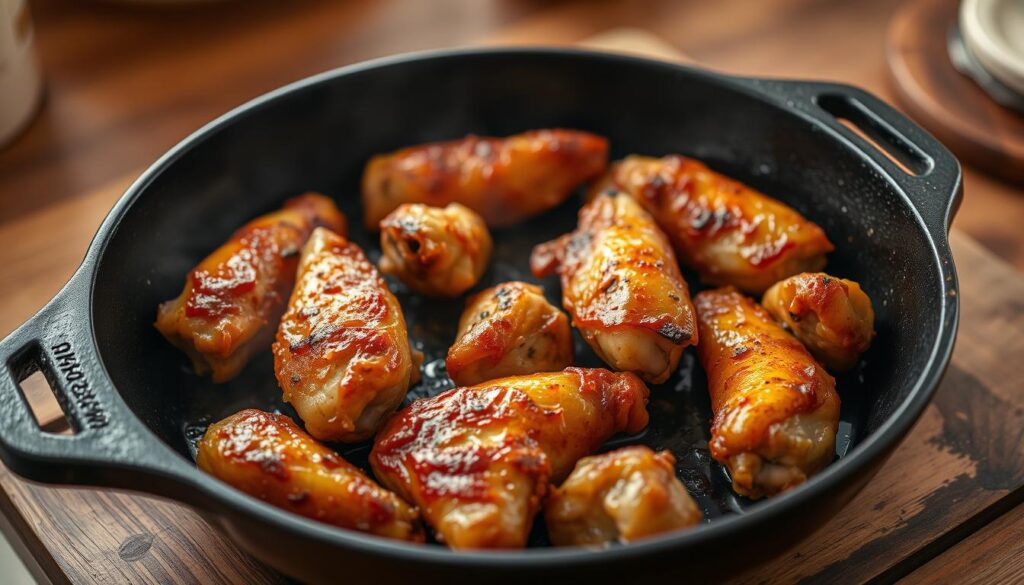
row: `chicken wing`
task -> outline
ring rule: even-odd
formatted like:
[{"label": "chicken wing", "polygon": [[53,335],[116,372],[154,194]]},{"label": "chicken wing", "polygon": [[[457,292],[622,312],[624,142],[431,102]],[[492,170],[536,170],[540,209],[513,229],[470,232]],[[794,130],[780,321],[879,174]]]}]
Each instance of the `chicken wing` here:
[{"label": "chicken wing", "polygon": [[523,548],[549,480],[562,481],[579,458],[589,454],[616,432],[637,433],[647,425],[647,388],[637,376],[600,369],[568,368],[562,372],[503,378],[471,387],[456,388],[432,398],[416,401],[387,422],[377,437],[369,459],[376,476],[386,486],[417,505],[442,540],[454,548]]},{"label": "chicken wing", "polygon": [[559,371],[573,364],[573,342],[568,320],[565,314],[547,302],[540,287],[522,282],[507,282],[481,292],[469,299],[460,320],[458,338],[448,351],[446,366],[448,374],[457,385],[466,386],[501,377]]},{"label": "chicken wing", "polygon": [[694,313],[687,284],[681,275],[670,244],[649,215],[631,197],[620,195],[599,195],[581,210],[577,230],[555,241],[536,246],[530,261],[534,275],[543,276],[556,272],[561,276],[563,304],[586,341],[603,360],[615,369],[635,372],[648,382],[663,383],[675,369],[684,348],[698,342]]},{"label": "chicken wing", "polygon": [[384,418],[402,402],[410,385],[418,380],[420,355],[411,351],[401,306],[357,244],[320,227],[312,235],[302,251],[297,283],[273,345],[276,375],[286,401],[293,405],[312,436],[325,441],[357,442],[371,437]]},{"label": "chicken wing", "polygon": [[604,138],[582,131],[555,129],[531,131],[505,138],[489,138],[470,135],[464,139],[409,147],[387,155],[379,155],[370,160],[364,171],[362,190],[365,226],[373,230],[384,217],[403,203],[423,203],[439,207],[456,201],[480,213],[490,227],[511,225],[552,208],[563,202],[581,184],[600,176],[607,166],[608,141]]},{"label": "chicken wing", "polygon": [[475,285],[486,270],[492,252],[492,240],[483,219],[470,209],[457,203],[452,203],[443,208],[417,204],[403,204],[380,222],[382,255],[379,266],[383,273],[396,276],[411,289],[427,296],[456,297]]},{"label": "chicken wing", "polygon": [[245,493],[288,511],[332,525],[397,539],[422,542],[424,537],[417,510],[383,488],[331,450],[315,441],[287,416],[247,408],[210,426],[198,445],[197,464],[199,468]]},{"label": "chicken wing", "polygon": [[235,232],[230,240],[204,259],[188,276],[183,290],[178,297],[159,306],[155,327],[172,343],[188,355],[200,376],[212,371],[213,382],[225,382],[238,374],[253,353],[270,345],[274,330],[294,281],[298,252],[315,227],[323,226],[343,233],[346,227],[345,218],[331,200],[321,195],[310,193],[288,200],[281,210],[259,217]]},{"label": "chicken wing", "polygon": [[718,285],[730,284],[750,293],[761,293],[777,281],[802,271],[821,270],[826,264],[825,254],[834,249],[822,229],[783,203],[711,170],[701,162],[672,154],[660,159],[633,155],[613,165],[606,176],[591,192],[597,194],[616,189],[631,195],[647,209],[670,238],[682,262],[696,271],[705,282]]},{"label": "chicken wing", "polygon": [[552,490],[544,506],[545,521],[552,543],[559,546],[603,544],[613,542],[627,542],[696,525],[702,520],[702,513],[675,474],[675,458],[668,450],[656,453],[646,446],[629,446],[610,452],[581,459],[562,486]]},{"label": "chicken wing", "polygon": [[870,299],[856,282],[833,277],[823,273],[802,273],[775,284],[764,295],[762,303],[768,311],[804,344],[817,359],[833,372],[842,372],[852,369],[862,353],[867,350],[874,336],[874,315]]},{"label": "chicken wing", "polygon": [[731,287],[701,292],[695,299],[701,338],[697,353],[707,376],[714,418],[710,448],[712,456],[730,469],[734,490],[751,498],[769,496],[799,484],[829,463],[833,459],[840,404],[833,378],[819,365],[802,345],[771,318],[764,308]]}]

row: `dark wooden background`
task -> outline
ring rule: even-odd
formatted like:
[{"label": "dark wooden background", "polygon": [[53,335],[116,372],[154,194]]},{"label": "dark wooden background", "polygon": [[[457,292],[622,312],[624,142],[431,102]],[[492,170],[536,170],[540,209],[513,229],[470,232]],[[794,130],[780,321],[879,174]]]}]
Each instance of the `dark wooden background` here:
[{"label": "dark wooden background", "polygon": [[[72,272],[103,215],[141,169],[196,128],[234,106],[285,83],[334,67],[402,51],[480,44],[570,44],[618,28],[619,45],[675,57],[678,50],[706,66],[740,74],[832,79],[859,85],[890,99],[884,44],[888,20],[901,3],[891,0],[564,0],[239,0],[182,7],[140,7],[86,0],[34,0],[37,45],[49,88],[40,115],[21,137],[0,152],[0,337],[45,304]],[[954,364],[936,400],[886,469],[832,524],[799,549],[742,578],[745,582],[811,580],[820,582],[877,580],[1005,582],[1024,578],[1024,450],[1024,388],[1014,367],[1024,353],[1024,228],[1024,191],[966,168],[966,196],[955,225],[954,247],[963,282],[964,320]],[[273,582],[280,578],[227,543],[189,511],[174,504],[132,495],[30,485],[0,469],[0,505],[8,533],[44,579],[76,582]],[[623,26],[650,31],[629,41]]]}]

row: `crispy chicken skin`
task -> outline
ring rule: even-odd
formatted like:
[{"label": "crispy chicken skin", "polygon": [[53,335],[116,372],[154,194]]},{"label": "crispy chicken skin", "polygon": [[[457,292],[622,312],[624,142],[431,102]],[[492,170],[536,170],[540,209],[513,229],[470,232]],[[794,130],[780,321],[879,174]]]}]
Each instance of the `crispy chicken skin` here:
[{"label": "crispy chicken skin", "polygon": [[675,474],[675,458],[668,450],[656,453],[646,446],[629,446],[610,452],[581,459],[566,481],[559,487],[552,490],[545,503],[544,512],[547,529],[552,543],[559,546],[604,544],[614,542],[627,542],[696,525],[702,520],[702,513]]},{"label": "crispy chicken skin", "polygon": [[246,493],[285,510],[332,525],[397,539],[422,542],[424,538],[417,510],[383,488],[331,450],[315,441],[287,416],[247,408],[212,425],[198,444],[197,465],[204,471]]},{"label": "crispy chicken skin", "polygon": [[714,420],[711,431],[710,451],[713,457],[729,467],[735,491],[750,498],[770,496],[801,483],[828,464],[833,459],[840,404],[833,378],[817,363],[804,346],[774,321],[764,308],[731,287],[701,292],[695,298],[701,339],[697,349],[701,363],[707,375]]},{"label": "crispy chicken skin", "polygon": [[539,286],[516,281],[504,283],[476,294],[468,300],[460,320],[458,337],[448,352],[446,365],[448,374],[457,385],[466,386],[501,377],[559,371],[573,364],[573,342],[568,320],[564,313],[549,304]]},{"label": "crispy chicken skin", "polygon": [[843,372],[852,369],[863,352],[867,350],[874,336],[874,315],[870,299],[856,282],[838,278],[822,273],[802,273],[775,284],[765,294],[762,301],[763,306],[807,347],[814,356],[829,369],[835,372]]},{"label": "crispy chicken skin", "polygon": [[439,297],[456,297],[475,285],[486,270],[492,252],[492,240],[483,219],[470,209],[457,203],[452,203],[443,208],[417,204],[403,204],[380,222],[382,255],[379,265],[381,272],[397,277],[411,289],[423,295]]},{"label": "crispy chicken skin", "polygon": [[317,228],[303,248],[296,285],[273,346],[276,377],[284,393],[284,400],[293,405],[312,436],[325,441],[357,442],[370,438],[384,419],[402,402],[410,385],[418,380],[420,355],[411,351],[405,321],[399,304],[375,269],[357,245],[326,229]]},{"label": "crispy chicken skin", "polygon": [[647,425],[647,388],[636,375],[597,369],[568,368],[562,372],[503,378],[475,386],[455,388],[432,398],[415,401],[388,422],[376,438],[370,459],[375,475],[386,486],[419,507],[439,538],[455,549],[523,548],[549,481],[563,481],[579,458],[590,454],[616,432],[637,433]]},{"label": "crispy chicken skin", "polygon": [[616,190],[630,194],[649,211],[671,240],[682,262],[696,271],[705,282],[718,285],[732,285],[749,293],[761,293],[777,281],[800,272],[819,270],[826,265],[825,254],[835,249],[822,229],[779,201],[711,170],[699,161],[676,155],[659,158],[630,156],[612,165],[605,178],[592,188],[595,194]]},{"label": "crispy chicken skin", "polygon": [[563,304],[586,341],[603,360],[615,369],[635,372],[648,382],[662,383],[674,372],[684,347],[697,343],[698,336],[688,287],[680,272],[669,242],[650,216],[631,197],[620,195],[598,195],[580,211],[577,230],[558,239],[538,246],[531,257],[531,268],[537,277],[557,273],[561,276]]},{"label": "crispy chicken skin", "polygon": [[403,203],[423,203],[439,207],[456,201],[478,212],[491,227],[512,225],[563,203],[580,184],[601,176],[607,165],[608,142],[605,138],[581,131],[554,129],[530,131],[505,138],[489,138],[470,135],[463,139],[415,146],[372,158],[364,170],[362,189],[365,226],[375,230],[383,218]]},{"label": "crispy chicken skin", "polygon": [[345,218],[330,199],[322,195],[309,193],[287,201],[282,209],[254,219],[234,233],[231,239],[204,259],[188,276],[183,290],[178,297],[159,306],[155,327],[172,343],[187,354],[198,374],[212,373],[213,382],[224,382],[236,376],[253,353],[268,346],[294,282],[298,252],[316,226],[323,226],[344,233],[346,226]]}]

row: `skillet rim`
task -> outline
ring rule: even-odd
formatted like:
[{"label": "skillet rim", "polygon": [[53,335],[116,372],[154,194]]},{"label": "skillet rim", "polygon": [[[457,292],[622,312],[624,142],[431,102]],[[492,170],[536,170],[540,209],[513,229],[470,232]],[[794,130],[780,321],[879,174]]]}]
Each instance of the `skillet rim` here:
[{"label": "skillet rim", "polygon": [[[87,272],[88,331],[103,374],[146,440],[162,448],[162,457],[178,460],[156,472],[160,466],[135,463],[133,469],[144,474],[154,472],[202,491],[202,497],[179,493],[169,498],[197,507],[230,534],[233,520],[225,520],[226,512],[210,502],[227,506],[229,511],[297,536],[375,556],[395,557],[405,562],[451,565],[465,568],[498,566],[517,571],[592,562],[614,563],[729,539],[734,534],[796,514],[802,502],[822,498],[870,470],[874,464],[897,448],[933,396],[950,361],[959,319],[959,301],[957,277],[946,233],[962,191],[962,175],[957,163],[953,187],[944,206],[942,231],[935,233],[904,186],[849,138],[803,109],[795,106],[763,86],[767,83],[804,84],[829,87],[855,95],[867,93],[852,86],[827,82],[753,78],[723,74],[696,67],[646,57],[566,47],[531,46],[446,49],[406,53],[352,64],[300,79],[248,101],[209,122],[173,146],[142,173],[115,204],[98,229],[73,280]],[[558,547],[504,551],[457,551],[447,547],[408,543],[334,527],[273,507],[206,474],[156,436],[125,402],[107,369],[96,333],[94,314],[95,287],[100,264],[120,223],[151,183],[186,153],[217,132],[281,98],[326,82],[365,71],[431,60],[455,60],[487,56],[572,58],[683,73],[729,89],[803,119],[857,154],[889,184],[914,215],[929,244],[929,264],[939,271],[941,291],[939,335],[934,340],[926,363],[906,397],[880,427],[839,459],[798,487],[757,503],[749,512],[724,516],[693,528],[610,548]],[[856,491],[870,480],[868,476]]]}]

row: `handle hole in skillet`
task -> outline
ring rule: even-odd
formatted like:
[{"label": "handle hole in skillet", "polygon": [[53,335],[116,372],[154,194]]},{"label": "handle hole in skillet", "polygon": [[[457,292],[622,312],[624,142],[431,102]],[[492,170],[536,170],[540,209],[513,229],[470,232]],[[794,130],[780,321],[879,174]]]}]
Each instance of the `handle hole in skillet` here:
[{"label": "handle hole in skillet", "polygon": [[850,96],[835,94],[825,94],[817,97],[816,104],[830,114],[859,137],[881,153],[903,172],[912,176],[924,175],[931,171],[934,162],[924,151],[904,137],[862,103]]},{"label": "handle hole in skillet", "polygon": [[57,435],[74,435],[77,429],[59,400],[52,384],[44,370],[40,366],[40,351],[36,348],[15,357],[10,366],[15,373],[19,388],[41,431]]}]

